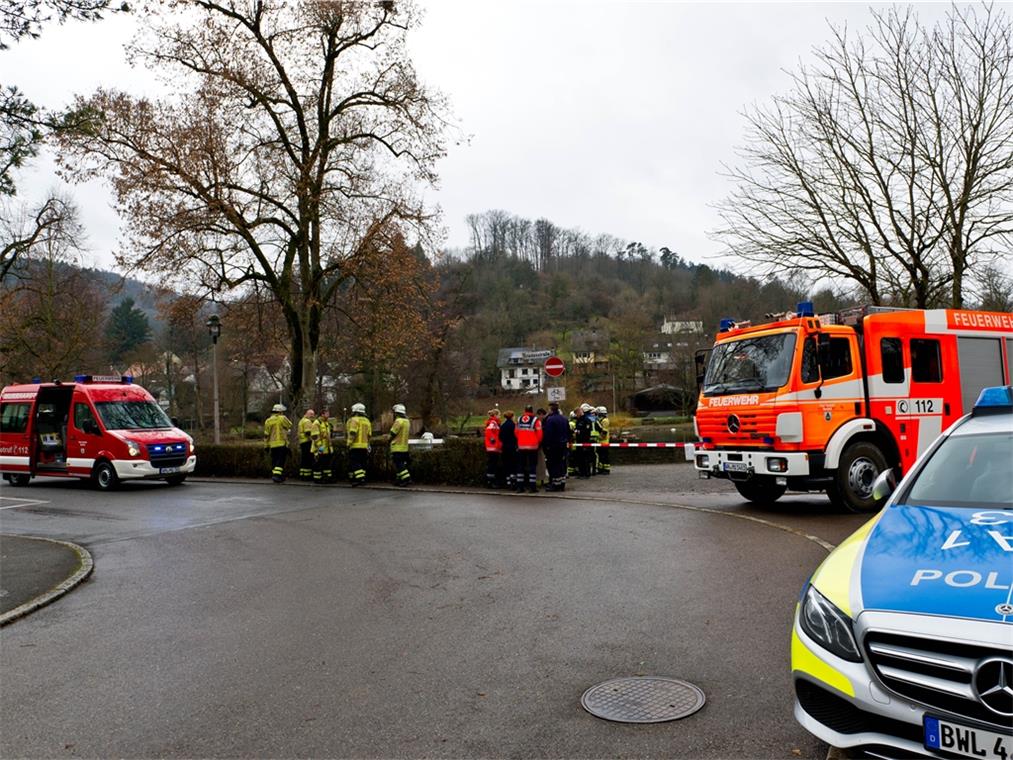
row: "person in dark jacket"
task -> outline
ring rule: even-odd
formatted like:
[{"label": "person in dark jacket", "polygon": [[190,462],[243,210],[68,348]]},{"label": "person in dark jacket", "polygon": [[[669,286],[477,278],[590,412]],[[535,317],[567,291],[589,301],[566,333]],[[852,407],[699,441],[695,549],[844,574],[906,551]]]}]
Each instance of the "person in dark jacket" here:
[{"label": "person in dark jacket", "polygon": [[566,456],[571,436],[569,421],[559,413],[558,402],[550,402],[550,411],[543,421],[542,438],[542,447],[545,457],[548,481],[546,491],[564,491],[567,471],[566,464]]},{"label": "person in dark jacket", "polygon": [[501,462],[506,481],[505,485],[508,490],[514,488],[516,481],[516,462],[517,442],[513,411],[508,410],[504,412],[504,421],[500,424],[499,437],[502,447]]},{"label": "person in dark jacket", "polygon": [[[583,404],[578,408],[574,433],[574,442],[580,444],[592,444],[592,432],[593,428],[592,419],[586,412],[591,407],[587,404]],[[591,476],[591,469],[593,458],[588,454],[594,449],[583,447],[577,447],[574,452],[577,459],[578,478],[587,478]]]}]

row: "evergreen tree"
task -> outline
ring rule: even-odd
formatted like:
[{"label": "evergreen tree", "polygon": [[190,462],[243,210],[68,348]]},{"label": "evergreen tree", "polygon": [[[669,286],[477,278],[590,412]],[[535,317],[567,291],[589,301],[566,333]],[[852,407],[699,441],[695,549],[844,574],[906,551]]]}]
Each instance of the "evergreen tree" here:
[{"label": "evergreen tree", "polygon": [[106,331],[106,338],[109,351],[109,359],[114,363],[118,363],[129,353],[149,340],[151,336],[151,328],[144,312],[134,306],[134,300],[128,297],[124,299],[110,313]]}]

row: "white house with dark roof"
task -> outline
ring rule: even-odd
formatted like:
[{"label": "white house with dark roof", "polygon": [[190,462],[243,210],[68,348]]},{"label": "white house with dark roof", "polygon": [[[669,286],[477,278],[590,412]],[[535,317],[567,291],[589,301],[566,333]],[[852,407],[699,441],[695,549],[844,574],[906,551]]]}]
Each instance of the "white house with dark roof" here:
[{"label": "white house with dark roof", "polygon": [[522,347],[502,348],[498,353],[497,365],[501,373],[501,387],[507,390],[525,391],[531,389],[540,389],[546,386],[544,370],[543,366],[546,359],[553,355],[553,350]]}]

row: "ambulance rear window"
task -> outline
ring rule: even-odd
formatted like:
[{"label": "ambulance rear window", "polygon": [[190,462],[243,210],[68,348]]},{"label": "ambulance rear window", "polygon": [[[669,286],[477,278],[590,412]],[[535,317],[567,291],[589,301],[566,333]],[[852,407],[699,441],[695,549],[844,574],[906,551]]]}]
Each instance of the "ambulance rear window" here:
[{"label": "ambulance rear window", "polygon": [[22,433],[26,430],[29,417],[30,407],[30,403],[4,403],[0,405],[0,432],[7,433]]}]

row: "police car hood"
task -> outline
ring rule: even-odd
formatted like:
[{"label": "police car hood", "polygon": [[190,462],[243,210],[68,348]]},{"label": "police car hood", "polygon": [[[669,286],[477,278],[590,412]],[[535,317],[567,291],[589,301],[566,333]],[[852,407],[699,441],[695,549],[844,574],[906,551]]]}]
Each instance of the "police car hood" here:
[{"label": "police car hood", "polygon": [[987,510],[963,507],[894,505],[884,510],[869,532],[854,575],[853,611],[879,610],[975,619],[1013,624],[1011,589],[1013,582],[1013,510]]}]

